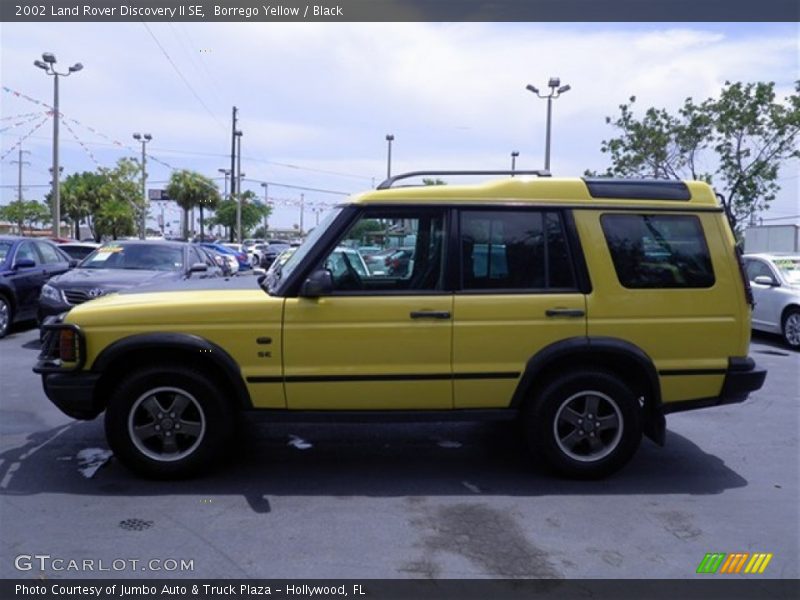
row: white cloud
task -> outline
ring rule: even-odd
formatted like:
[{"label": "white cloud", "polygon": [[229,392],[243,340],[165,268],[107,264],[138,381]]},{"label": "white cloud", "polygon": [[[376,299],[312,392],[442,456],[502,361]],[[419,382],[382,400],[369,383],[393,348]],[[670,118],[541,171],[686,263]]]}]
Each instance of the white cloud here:
[{"label": "white cloud", "polygon": [[[231,105],[240,107],[244,155],[243,168],[250,177],[320,188],[356,190],[385,175],[386,133],[395,133],[395,169],[508,167],[510,150],[521,151],[519,166],[530,168],[542,165],[545,103],[524,89],[527,82],[542,87],[553,74],[573,88],[554,103],[553,168],[559,174],[578,175],[585,169],[605,166],[599,142],[613,133],[603,120],[634,94],[640,107],[655,105],[675,109],[688,95],[700,100],[715,94],[725,80],[773,80],[787,93],[798,73],[798,32],[789,25],[648,25],[368,23],[364,24],[167,23],[141,23],[83,24],[3,24],[2,84],[49,102],[53,83],[30,64],[43,51],[53,51],[66,64],[81,60],[86,69],[62,83],[62,112],[133,148],[132,131],[153,133],[152,153],[177,167],[197,169],[210,175],[229,163]],[[36,152],[28,181],[47,181],[49,123],[29,143]],[[95,168],[85,152],[62,130],[62,162],[70,170]],[[102,163],[124,154],[84,128],[75,129]],[[2,117],[37,108],[4,93],[0,107]],[[274,162],[361,175],[361,179],[281,167]],[[25,127],[1,134],[0,153],[15,143]],[[17,171],[5,160],[2,165],[3,184],[15,182]],[[152,180],[166,179],[169,170],[153,163]],[[3,203],[13,197],[13,189],[2,188]],[[149,33],[154,35],[175,65],[171,64]],[[796,180],[788,173],[786,183],[796,191]]]}]

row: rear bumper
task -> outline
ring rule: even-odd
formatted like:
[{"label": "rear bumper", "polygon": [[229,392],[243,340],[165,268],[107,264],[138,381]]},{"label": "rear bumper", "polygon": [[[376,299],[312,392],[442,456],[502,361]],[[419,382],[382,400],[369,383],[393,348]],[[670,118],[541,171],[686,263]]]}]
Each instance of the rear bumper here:
[{"label": "rear bumper", "polygon": [[729,364],[719,396],[694,400],[675,402],[663,405],[662,412],[666,414],[729,404],[741,403],[747,399],[750,393],[759,389],[763,386],[767,373],[766,369],[759,367],[751,357],[734,357],[729,359]]}]

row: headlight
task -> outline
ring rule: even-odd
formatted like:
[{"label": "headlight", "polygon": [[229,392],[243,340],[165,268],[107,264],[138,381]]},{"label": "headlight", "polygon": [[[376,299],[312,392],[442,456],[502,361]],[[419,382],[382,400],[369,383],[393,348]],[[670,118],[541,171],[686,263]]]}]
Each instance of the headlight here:
[{"label": "headlight", "polygon": [[41,293],[41,298],[50,300],[56,302],[64,303],[65,301],[62,292],[58,289],[46,283],[42,288]]}]

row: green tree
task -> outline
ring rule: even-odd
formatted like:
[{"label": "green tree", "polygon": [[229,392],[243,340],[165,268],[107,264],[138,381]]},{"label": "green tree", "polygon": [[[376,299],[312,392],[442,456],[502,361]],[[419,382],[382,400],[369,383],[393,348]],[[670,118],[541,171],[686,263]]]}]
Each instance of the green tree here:
[{"label": "green tree", "polygon": [[24,234],[26,225],[29,232],[33,231],[34,225],[39,224],[48,224],[51,220],[50,210],[47,205],[35,200],[16,200],[7,205],[0,208],[0,218],[15,223],[20,234]]},{"label": "green tree", "polygon": [[[61,215],[73,226],[73,237],[79,240],[80,232],[80,224],[85,221],[90,223],[90,229],[94,237],[94,228],[90,218],[102,205],[104,191],[103,186],[107,184],[107,179],[99,172],[86,172],[70,174],[61,184],[60,191]],[[47,193],[45,201],[49,206],[52,202],[51,193]]]},{"label": "green tree", "polygon": [[[270,214],[270,207],[266,206],[261,202],[256,202],[256,194],[249,189],[241,194],[242,202],[241,216],[242,230],[242,237],[249,237],[249,232],[259,225],[262,219]],[[220,225],[228,229],[229,233],[229,241],[233,242],[236,230],[236,222],[237,204],[236,200],[230,199],[219,202],[213,221],[213,225]]]},{"label": "green tree", "polygon": [[204,237],[204,209],[212,209],[219,205],[221,198],[216,184],[210,179],[196,172],[188,170],[180,170],[172,173],[169,183],[166,189],[167,195],[177,203],[184,210],[183,227],[183,236],[188,238],[188,212],[197,206],[200,211],[200,219],[201,237]]},{"label": "green tree", "polygon": [[140,179],[141,168],[138,162],[129,158],[121,158],[113,169],[103,168],[99,169],[99,175],[103,180],[97,198],[98,203],[93,209],[93,220],[95,239],[99,241],[104,236],[110,236],[114,239],[123,236],[133,235],[137,229],[145,205],[141,194]]},{"label": "green tree", "polygon": [[[639,120],[633,114],[634,97],[621,106],[618,118],[607,117],[605,121],[621,132],[619,136],[602,142],[601,151],[610,155],[611,165],[603,174],[608,176],[700,179],[713,184],[726,196],[732,214],[734,229],[741,235],[744,224],[755,215],[768,208],[779,190],[778,177],[780,168],[786,161],[800,157],[797,142],[800,131],[800,80],[794,92],[782,102],[777,102],[773,83],[725,83],[718,97],[696,103],[689,97],[675,115],[663,109],[649,108]],[[587,175],[597,174],[587,170]]]}]

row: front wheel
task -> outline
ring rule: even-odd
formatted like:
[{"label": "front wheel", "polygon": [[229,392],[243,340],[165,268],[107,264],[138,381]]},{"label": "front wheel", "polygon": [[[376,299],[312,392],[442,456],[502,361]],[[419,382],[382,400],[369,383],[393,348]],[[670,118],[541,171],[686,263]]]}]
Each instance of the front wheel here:
[{"label": "front wheel", "polygon": [[231,408],[224,402],[224,395],[213,380],[187,369],[176,367],[145,369],[135,372],[123,381],[112,395],[106,411],[105,426],[108,442],[115,454],[128,468],[146,477],[159,478],[177,478],[195,475],[222,457],[224,447],[231,437],[234,422]]},{"label": "front wheel", "polygon": [[785,343],[792,348],[796,350],[800,349],[800,310],[796,309],[790,309],[783,318],[782,327],[782,333]]},{"label": "front wheel", "polygon": [[525,429],[531,449],[551,469],[565,476],[577,478],[599,478],[607,476],[623,467],[632,457],[641,441],[642,431],[641,411],[635,394],[616,376],[604,371],[582,370],[563,375],[546,384],[530,405],[524,416]]}]

